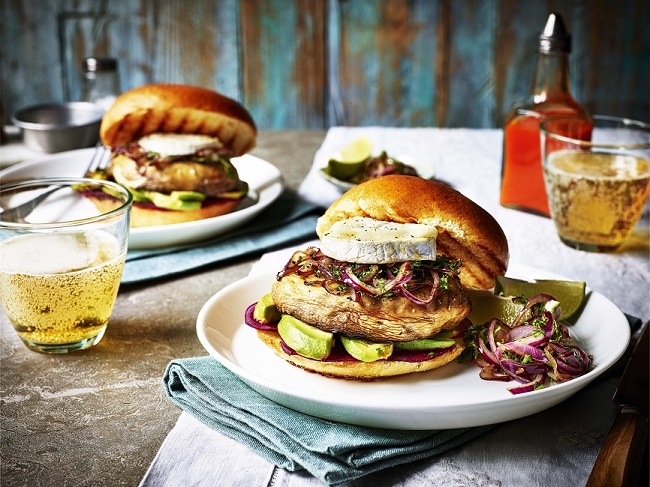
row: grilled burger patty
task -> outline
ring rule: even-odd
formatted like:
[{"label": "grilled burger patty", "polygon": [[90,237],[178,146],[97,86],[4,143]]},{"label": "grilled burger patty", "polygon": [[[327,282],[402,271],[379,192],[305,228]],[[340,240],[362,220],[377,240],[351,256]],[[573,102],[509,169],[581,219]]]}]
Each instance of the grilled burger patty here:
[{"label": "grilled burger patty", "polygon": [[220,194],[229,191],[236,190],[239,184],[239,179],[237,171],[226,155],[223,149],[213,148],[200,150],[195,154],[176,157],[161,158],[152,153],[144,152],[136,142],[125,147],[116,149],[117,155],[112,158],[110,173],[118,183],[136,189],[166,193],[174,191],[195,191],[203,193],[209,197],[216,197]]}]

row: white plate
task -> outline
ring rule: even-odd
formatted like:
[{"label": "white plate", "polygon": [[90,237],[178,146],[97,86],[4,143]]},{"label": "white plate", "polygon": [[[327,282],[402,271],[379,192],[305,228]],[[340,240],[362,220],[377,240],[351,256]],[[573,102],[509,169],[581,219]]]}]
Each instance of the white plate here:
[{"label": "white plate", "polygon": [[[426,179],[430,179],[434,177],[434,172],[430,164],[425,163],[408,156],[401,156],[396,159],[415,168],[419,176]],[[319,172],[322,177],[342,190],[347,191],[356,185],[356,183],[352,183],[347,181],[341,180],[330,175],[327,167],[322,167]]]},{"label": "white plate", "polygon": [[[269,291],[276,272],[246,277],[216,293],[204,306],[197,318],[197,332],[200,342],[214,358],[262,395],[286,407],[314,416],[330,420],[366,426],[399,429],[444,429],[476,426],[504,422],[533,414],[554,406],[583,388],[616,362],[624,352],[630,339],[629,325],[624,315],[615,305],[600,294],[588,289],[589,296],[584,310],[575,324],[570,327],[571,336],[594,357],[594,370],[571,381],[528,393],[513,396],[506,388],[516,383],[481,380],[478,368],[471,364],[450,363],[439,369],[375,382],[359,382],[328,378],[301,370],[278,357],[257,338],[255,330],[244,324],[245,308]],[[523,278],[561,278],[532,268],[514,268],[508,275]]]},{"label": "white plate", "polygon": [[[280,172],[276,167],[264,160],[251,155],[245,155],[231,160],[237,169],[241,179],[249,184],[250,193],[233,213],[197,221],[160,226],[131,229],[129,240],[129,249],[156,248],[191,243],[215,237],[247,223],[280,196],[285,186]],[[94,147],[44,156],[19,163],[0,171],[0,181],[39,177],[51,177],[82,176],[94,152]]]}]

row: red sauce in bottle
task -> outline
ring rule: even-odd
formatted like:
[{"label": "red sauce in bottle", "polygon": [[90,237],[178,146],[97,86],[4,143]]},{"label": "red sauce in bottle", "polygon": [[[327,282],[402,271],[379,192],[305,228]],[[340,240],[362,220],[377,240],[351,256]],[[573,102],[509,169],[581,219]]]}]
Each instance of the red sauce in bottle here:
[{"label": "red sauce in bottle", "polygon": [[561,16],[553,12],[549,17],[544,30],[539,36],[538,56],[531,93],[528,101],[512,110],[506,119],[504,127],[503,156],[500,202],[503,206],[546,216],[550,215],[543,175],[539,124],[546,118],[556,116],[574,116],[585,121],[584,130],[571,134],[572,137],[590,140],[592,128],[591,117],[583,107],[574,100],[569,88],[569,72],[568,57],[570,52],[571,36],[567,33]]},{"label": "red sauce in bottle", "polygon": [[[550,215],[543,175],[540,135],[540,123],[545,117],[574,115],[579,116],[575,110],[569,110],[549,112],[544,113],[538,110],[534,112],[516,112],[506,124],[504,128],[503,163],[500,201],[501,205],[546,216]],[[593,125],[589,117],[584,116],[585,122],[580,132],[570,134],[575,138],[590,140]]]}]

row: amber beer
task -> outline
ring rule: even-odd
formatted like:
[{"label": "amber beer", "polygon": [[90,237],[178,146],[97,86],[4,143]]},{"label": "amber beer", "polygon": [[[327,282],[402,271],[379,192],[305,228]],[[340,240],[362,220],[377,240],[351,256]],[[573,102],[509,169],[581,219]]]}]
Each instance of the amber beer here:
[{"label": "amber beer", "polygon": [[48,346],[56,353],[56,347],[68,344],[79,344],[79,348],[84,348],[99,341],[104,334],[117,294],[124,265],[125,253],[114,236],[104,231],[97,230],[71,233],[32,234],[13,237],[0,243],[0,293],[5,310],[16,331],[27,346],[36,345],[41,349]]},{"label": "amber beer", "polygon": [[561,240],[568,245],[578,248],[591,247],[587,250],[605,251],[616,249],[634,229],[644,208],[650,189],[650,162],[640,157],[610,153],[569,150],[559,150],[548,155],[545,170],[546,185],[552,215]]}]

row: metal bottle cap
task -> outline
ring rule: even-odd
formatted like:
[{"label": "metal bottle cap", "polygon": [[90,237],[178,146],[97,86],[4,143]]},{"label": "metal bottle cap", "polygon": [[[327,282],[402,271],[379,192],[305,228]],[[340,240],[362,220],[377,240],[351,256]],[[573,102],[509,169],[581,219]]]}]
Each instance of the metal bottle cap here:
[{"label": "metal bottle cap", "polygon": [[569,53],[571,50],[571,36],[567,31],[563,20],[561,14],[555,12],[550,14],[544,29],[539,36],[538,52],[545,54],[558,53]]},{"label": "metal bottle cap", "polygon": [[93,72],[102,71],[116,71],[117,67],[117,60],[114,58],[91,57],[83,59],[83,70]]}]

